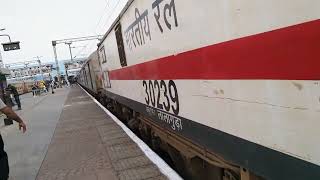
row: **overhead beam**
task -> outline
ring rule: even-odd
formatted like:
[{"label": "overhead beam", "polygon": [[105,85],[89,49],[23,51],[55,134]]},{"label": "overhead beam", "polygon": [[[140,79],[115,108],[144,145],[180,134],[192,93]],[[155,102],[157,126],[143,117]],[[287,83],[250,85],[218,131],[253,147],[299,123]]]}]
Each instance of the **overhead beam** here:
[{"label": "overhead beam", "polygon": [[[69,47],[69,48],[71,52],[71,43],[75,42],[86,41],[94,40],[96,39],[100,41],[103,37],[102,35],[94,35],[96,36],[92,36],[80,37],[72,38],[57,40],[53,40],[52,43],[53,49],[55,60],[57,70],[58,82],[60,88],[61,86],[60,82],[61,80],[61,76],[58,63],[58,60],[56,46],[58,44],[62,44],[62,43],[66,44],[70,44]],[[72,54],[70,53],[71,55],[71,61],[72,59]]]},{"label": "overhead beam", "polygon": [[82,37],[72,38],[57,40],[52,41],[52,45],[54,46],[58,44],[67,43],[78,42],[82,41],[95,40],[95,39],[99,40],[104,36],[100,35],[94,35],[96,36],[92,36]]}]

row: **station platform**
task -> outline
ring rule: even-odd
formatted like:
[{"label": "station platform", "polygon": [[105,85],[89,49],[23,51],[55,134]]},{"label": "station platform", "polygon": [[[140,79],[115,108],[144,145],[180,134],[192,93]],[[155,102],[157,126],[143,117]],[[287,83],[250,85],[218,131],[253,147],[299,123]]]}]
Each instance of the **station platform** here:
[{"label": "station platform", "polygon": [[55,94],[49,94],[34,98],[29,93],[21,97],[23,111],[16,111],[27,122],[28,130],[26,134],[18,132],[16,125],[5,127],[0,127],[1,133],[5,142],[5,148],[9,156],[10,170],[10,179],[19,180],[49,180],[53,179],[58,180],[70,179],[81,180],[111,180],[118,179],[123,180],[154,179],[158,180],[167,179],[174,179],[175,175],[171,176],[173,170],[168,167],[163,167],[164,162],[156,163],[150,155],[150,149],[144,149],[130,134],[118,123],[114,119],[111,114],[106,113],[106,110],[101,107],[83,90],[78,86],[73,87],[57,89]]}]

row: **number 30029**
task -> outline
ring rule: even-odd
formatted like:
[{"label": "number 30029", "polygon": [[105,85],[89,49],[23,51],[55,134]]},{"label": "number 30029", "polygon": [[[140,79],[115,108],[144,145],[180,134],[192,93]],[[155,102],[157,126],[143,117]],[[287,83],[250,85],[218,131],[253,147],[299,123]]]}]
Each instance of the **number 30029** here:
[{"label": "number 30029", "polygon": [[169,80],[167,83],[163,80],[157,81],[159,80],[154,80],[145,81],[144,79],[143,84],[144,89],[145,87],[145,93],[146,95],[145,100],[146,104],[162,110],[168,111],[172,110],[172,112],[176,115],[180,114],[179,113],[179,98],[177,88],[173,80]]}]

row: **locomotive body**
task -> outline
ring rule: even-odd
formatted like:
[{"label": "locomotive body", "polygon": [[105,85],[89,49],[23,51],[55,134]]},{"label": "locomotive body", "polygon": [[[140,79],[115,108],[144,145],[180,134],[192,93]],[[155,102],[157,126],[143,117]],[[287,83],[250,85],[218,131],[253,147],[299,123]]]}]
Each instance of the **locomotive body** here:
[{"label": "locomotive body", "polygon": [[88,60],[84,63],[82,67],[78,78],[78,82],[82,82],[81,84],[92,93],[97,95],[98,93],[102,88],[102,80],[100,64],[98,58],[98,54],[95,50],[95,52],[91,54],[88,58]]},{"label": "locomotive body", "polygon": [[[191,0],[137,0],[128,2],[99,45],[98,50],[91,56],[80,72],[79,83],[97,95],[101,101],[127,118],[129,125],[133,121],[145,125],[139,125],[138,129],[151,129],[150,139],[160,137],[160,142],[174,147],[186,159],[198,158],[221,168],[231,170],[235,179],[245,179],[251,177],[269,179],[320,179],[320,146],[316,142],[320,134],[318,129],[320,116],[320,59],[320,2],[315,0],[297,1],[283,1],[271,0],[266,2],[207,0],[196,3]],[[182,147],[192,147],[190,153]],[[168,136],[175,136],[174,140],[169,140]],[[227,177],[225,170],[221,176]]]}]

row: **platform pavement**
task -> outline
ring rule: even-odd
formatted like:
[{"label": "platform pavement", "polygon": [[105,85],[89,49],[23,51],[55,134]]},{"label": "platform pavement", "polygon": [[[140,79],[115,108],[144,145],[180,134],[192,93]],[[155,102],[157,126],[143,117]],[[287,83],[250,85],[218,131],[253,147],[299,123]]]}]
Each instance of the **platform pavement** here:
[{"label": "platform pavement", "polygon": [[[62,110],[69,90],[68,88],[63,88],[61,89],[57,89],[55,94],[44,94],[39,97],[33,98],[31,93],[23,95],[20,97],[22,105],[22,111],[15,111],[23,118],[27,125],[27,131],[25,135],[19,132],[16,124],[9,126],[3,127],[3,122],[0,122],[0,131],[4,139],[5,147],[9,157],[10,171],[10,179],[15,180],[34,180],[37,174],[46,153]],[[18,107],[14,107],[15,110]]]},{"label": "platform pavement", "polygon": [[54,179],[58,180],[62,179],[73,180],[111,180],[118,179],[123,180],[156,179],[167,179],[159,170],[145,155],[140,149],[116,123],[82,90],[77,86],[70,91],[50,145],[48,151],[37,176],[37,180],[49,180]]}]

